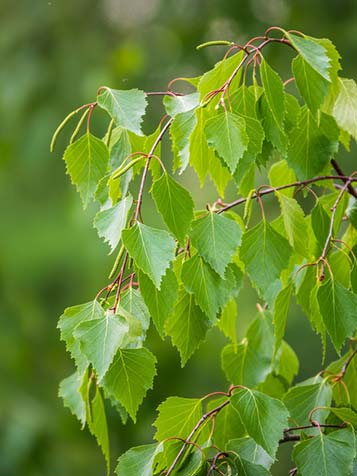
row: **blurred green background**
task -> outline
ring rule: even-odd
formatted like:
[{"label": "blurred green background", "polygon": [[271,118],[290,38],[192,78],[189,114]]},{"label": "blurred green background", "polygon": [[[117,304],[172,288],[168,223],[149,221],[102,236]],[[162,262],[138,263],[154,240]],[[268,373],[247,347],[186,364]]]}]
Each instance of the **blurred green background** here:
[{"label": "blurred green background", "polygon": [[[94,99],[98,86],[105,85],[120,89],[138,87],[147,91],[164,89],[171,78],[184,75],[197,75],[209,68],[225,51],[215,47],[197,53],[194,46],[210,39],[226,39],[242,42],[274,25],[301,30],[314,36],[330,37],[343,57],[344,75],[356,78],[357,60],[357,2],[353,0],[148,0],[0,0],[0,118],[0,181],[1,207],[0,264],[1,296],[0,369],[0,476],[78,476],[105,475],[104,462],[93,438],[86,431],[80,431],[79,424],[57,396],[58,382],[72,372],[72,365],[56,328],[57,319],[65,307],[93,299],[98,289],[105,285],[111,261],[106,247],[99,239],[91,224],[95,209],[82,213],[80,200],[65,174],[61,153],[65,138],[59,143],[55,154],[49,154],[49,142],[55,127],[70,110]],[[168,342],[161,343],[153,330],[149,337],[149,346],[159,358],[159,374],[138,415],[139,424],[122,426],[118,415],[108,408],[112,453],[116,457],[130,446],[150,442],[156,405],[169,395],[198,396],[210,391],[224,389],[227,384],[220,369],[219,353],[226,340],[215,330],[184,369],[180,369],[177,353]],[[302,379],[319,370],[321,365],[320,341],[310,330],[307,320],[296,308],[289,321],[287,339],[303,360],[298,379]],[[255,312],[255,295],[246,287],[239,301],[239,331],[241,335]],[[285,77],[290,77],[283,48],[272,46],[269,56]],[[288,474],[288,448],[284,448],[274,474]],[[197,204],[213,198],[211,186],[195,196]],[[161,98],[150,99],[154,117],[159,117]],[[266,199],[267,207],[275,205],[274,200]]]}]

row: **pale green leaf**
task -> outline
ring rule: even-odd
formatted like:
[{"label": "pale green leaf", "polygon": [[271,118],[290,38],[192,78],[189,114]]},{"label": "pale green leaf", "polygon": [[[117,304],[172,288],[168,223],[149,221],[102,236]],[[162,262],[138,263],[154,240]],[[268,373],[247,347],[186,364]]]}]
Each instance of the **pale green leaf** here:
[{"label": "pale green leaf", "polygon": [[139,135],[142,135],[141,128],[141,122],[146,110],[147,102],[145,93],[137,89],[125,90],[116,90],[105,87],[101,89],[97,99],[98,105],[108,112],[110,116],[114,119],[117,125],[129,130]]},{"label": "pale green leaf", "polygon": [[[290,169],[286,160],[281,160],[274,163],[271,167],[269,171],[269,180],[272,187],[276,187],[284,185],[288,183],[292,183],[296,182],[296,177],[294,172],[291,168]],[[292,187],[284,190],[280,190],[278,194],[283,194],[289,197],[293,197],[294,193],[294,188]]]},{"label": "pale green leaf", "polygon": [[177,294],[178,286],[175,274],[171,269],[167,269],[166,273],[162,279],[159,291],[152,282],[147,276],[147,275],[141,272],[139,274],[140,292],[147,306],[159,334],[163,339],[164,333],[165,323],[169,316],[177,299]]},{"label": "pale green leaf", "polygon": [[60,382],[58,395],[63,399],[64,406],[68,407],[72,413],[77,417],[80,422],[84,425],[86,421],[86,404],[79,390],[82,384],[83,378],[83,374],[77,371],[73,374]]},{"label": "pale green leaf", "polygon": [[[214,68],[206,72],[201,78],[198,85],[198,90],[200,94],[201,99],[205,98],[208,93],[221,87],[231,75],[241,62],[244,55],[243,51],[239,51],[239,52],[233,55],[218,62],[214,67]],[[235,86],[239,83],[241,76],[241,71],[239,71],[231,85],[231,90],[234,90]],[[217,102],[217,98],[216,100],[213,102]],[[219,95],[216,97],[220,97]]]},{"label": "pale green leaf", "polygon": [[220,158],[220,157],[214,154],[210,157],[210,161],[208,165],[209,169],[209,174],[211,179],[215,186],[220,197],[224,197],[226,188],[228,184],[232,178],[231,174],[228,168],[224,162]]},{"label": "pale green leaf", "polygon": [[226,304],[222,310],[219,320],[217,324],[219,328],[224,334],[227,337],[231,340],[233,344],[237,344],[237,328],[236,324],[238,311],[237,308],[237,304],[235,299],[231,298]]},{"label": "pale green leaf", "polygon": [[163,101],[167,114],[173,117],[180,113],[188,112],[196,108],[199,104],[199,92],[193,92],[195,93],[174,96],[168,95],[165,96]]},{"label": "pale green leaf", "polygon": [[190,137],[197,123],[196,112],[194,109],[187,112],[177,114],[174,119],[170,127],[170,133],[172,145],[172,149],[174,154],[174,170],[180,169],[179,173],[181,173],[188,167],[190,151]]},{"label": "pale green leaf", "polygon": [[104,379],[103,383],[109,393],[122,404],[129,414],[134,422],[136,421],[136,414],[139,406],[148,390],[152,388],[154,376],[156,375],[156,358],[147,348],[140,348],[138,349],[119,349]]},{"label": "pale green leaf", "polygon": [[300,476],[352,476],[353,461],[355,456],[355,441],[353,432],[351,428],[344,428],[325,435],[321,430],[316,437],[300,442],[294,449],[293,454],[293,458],[296,463]]},{"label": "pale green leaf", "polygon": [[346,338],[352,337],[356,330],[357,326],[357,296],[334,279],[328,279],[319,289],[317,295],[319,306],[323,321],[334,345],[338,353]]},{"label": "pale green leaf", "polygon": [[205,132],[209,146],[213,147],[228,166],[233,174],[236,169],[239,161],[247,149],[249,140],[246,130],[246,124],[244,118],[232,112],[224,112],[207,120],[205,127]]},{"label": "pale green leaf", "polygon": [[202,416],[202,403],[201,399],[174,397],[170,397],[158,406],[158,412],[159,414],[153,425],[157,428],[155,436],[156,441],[161,441],[171,437],[177,437],[186,439]]},{"label": "pale green leaf", "polygon": [[152,195],[157,208],[169,229],[180,242],[183,243],[193,218],[194,203],[190,194],[184,187],[174,180],[171,176],[164,172],[159,179],[154,181],[152,188]]},{"label": "pale green leaf", "polygon": [[240,226],[234,221],[219,214],[210,211],[207,215],[192,222],[192,229],[189,235],[191,242],[198,252],[211,266],[220,276],[224,278],[225,271],[228,264],[231,260],[241,242],[241,238],[242,232]]},{"label": "pale green leaf", "polygon": [[283,435],[283,430],[288,427],[288,418],[289,414],[283,403],[260,392],[244,388],[238,388],[235,392],[231,399],[231,404],[239,414],[249,436],[259,445],[274,459],[280,440]]},{"label": "pale green leaf", "polygon": [[274,280],[278,279],[282,270],[288,267],[289,260],[292,250],[288,242],[283,236],[276,232],[270,224],[264,220],[243,235],[242,244],[240,250],[240,257],[245,264],[246,270],[252,281],[258,288],[264,294]]},{"label": "pale green leaf", "polygon": [[227,269],[226,275],[226,279],[222,279],[200,256],[196,255],[183,264],[181,277],[184,285],[187,291],[194,294],[195,300],[205,314],[209,316],[210,320],[214,321],[218,310],[224,306],[229,299],[232,290],[234,286],[234,277],[230,268]]},{"label": "pale green leaf", "polygon": [[133,202],[132,196],[128,195],[127,197],[117,203],[117,204],[110,208],[99,211],[95,217],[94,222],[94,226],[97,228],[99,236],[103,238],[107,242],[108,242],[112,253],[120,241],[122,230],[126,227],[127,217]]},{"label": "pale green leaf", "polygon": [[287,33],[287,35],[292,44],[304,60],[318,73],[329,82],[331,81],[330,73],[329,73],[331,61],[328,55],[325,47],[312,37],[300,36],[291,33]]},{"label": "pale green leaf", "polygon": [[308,259],[310,258],[311,254],[309,243],[309,234],[307,233],[308,225],[307,221],[305,219],[304,212],[296,200],[278,192],[277,194],[281,209],[284,225],[289,243],[296,253]]},{"label": "pale green leaf", "polygon": [[80,195],[85,209],[94,196],[98,184],[107,171],[109,159],[109,151],[104,142],[88,132],[75,142],[69,145],[65,151],[63,158],[66,163],[66,168],[67,172],[70,176],[72,183],[75,184]]},{"label": "pale green leaf", "polygon": [[138,268],[148,275],[158,289],[160,288],[161,279],[174,257],[175,243],[172,237],[166,231],[153,228],[139,222],[130,228],[122,231],[122,238],[124,245]]},{"label": "pale green leaf", "polygon": [[103,319],[105,316],[105,312],[101,305],[96,300],[87,303],[66,308],[63,314],[59,317],[58,327],[61,332],[61,340],[65,341],[67,350],[75,361],[77,366],[80,367],[78,371],[83,371],[87,366],[87,360],[81,351],[79,341],[74,338],[74,333],[77,327],[83,322],[98,319]]},{"label": "pale green leaf", "polygon": [[112,361],[117,350],[124,342],[129,329],[129,326],[125,319],[121,319],[111,311],[107,311],[104,317],[83,322],[78,326],[74,332],[74,337],[79,340],[81,349],[98,374],[99,381],[101,380],[107,371]]},{"label": "pale green leaf", "polygon": [[155,458],[163,452],[163,443],[155,443],[151,444],[134,447],[130,449],[122,455],[120,457],[115,472],[118,476],[153,476],[155,473]]},{"label": "pale green leaf", "polygon": [[181,359],[181,365],[183,367],[205,337],[208,329],[210,327],[210,323],[207,317],[201,310],[199,306],[195,302],[193,295],[181,290],[173,310],[168,317],[164,316],[166,319],[166,332],[171,338],[173,344],[179,351]]},{"label": "pale green leaf", "polygon": [[357,83],[352,79],[339,78],[339,90],[337,98],[333,108],[333,115],[335,118],[338,125],[350,134],[357,140]]}]

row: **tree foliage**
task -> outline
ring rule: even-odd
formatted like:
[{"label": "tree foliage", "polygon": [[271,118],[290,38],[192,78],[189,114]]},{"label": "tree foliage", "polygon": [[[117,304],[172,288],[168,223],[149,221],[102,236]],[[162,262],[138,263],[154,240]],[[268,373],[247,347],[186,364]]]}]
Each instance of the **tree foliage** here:
[{"label": "tree foliage", "polygon": [[[309,475],[352,475],[355,453],[355,432],[357,417],[354,339],[357,327],[357,268],[355,252],[357,248],[355,172],[345,176],[336,160],[342,146],[348,150],[351,139],[357,140],[357,85],[352,79],[339,78],[339,55],[331,41],[275,28],[241,46],[232,43],[223,59],[201,77],[183,79],[195,90],[191,93],[146,93],[137,89],[124,91],[101,87],[95,102],[80,107],[66,118],[54,135],[53,143],[70,118],[83,112],[64,155],[68,174],[81,195],[84,208],[94,199],[100,208],[93,222],[99,234],[117,254],[109,282],[91,302],[66,309],[59,322],[60,331],[77,369],[59,385],[63,401],[96,438],[110,470],[109,443],[104,398],[118,406],[123,421],[127,415],[135,421],[138,408],[156,375],[156,358],[144,344],[151,319],[161,337],[170,336],[184,366],[212,326],[217,326],[232,341],[222,349],[222,367],[230,385],[227,391],[216,391],[199,399],[172,397],[160,404],[155,424],[157,442],[133,448],[120,457],[115,471],[118,476],[151,475],[268,475],[280,444],[295,441],[292,458],[296,466],[290,474]],[[293,295],[325,346],[328,335],[340,359],[308,380],[293,384],[299,364],[294,351],[283,338]],[[237,343],[236,322],[240,288],[245,275],[259,296],[258,314],[241,341]],[[180,182],[179,175],[192,166],[202,186],[209,174],[221,198],[203,210],[196,209],[190,192]],[[266,47],[276,43],[293,49],[292,78],[284,81],[264,57]],[[141,126],[149,95],[162,96],[166,114],[153,134],[144,136]],[[151,181],[150,193],[165,226],[161,228],[150,226],[142,212],[145,185]],[[109,114],[109,126],[103,139],[92,134],[91,117],[97,107]],[[266,216],[262,197],[269,194],[275,195],[280,216],[270,222]],[[228,184],[234,184],[240,196],[229,204],[222,201]],[[173,159],[159,147],[164,136],[170,136]],[[259,186],[259,175],[266,170],[271,185]],[[251,218],[253,203],[260,205],[261,219]],[[84,134],[76,139],[87,120]],[[134,180],[139,175],[138,192]]]}]

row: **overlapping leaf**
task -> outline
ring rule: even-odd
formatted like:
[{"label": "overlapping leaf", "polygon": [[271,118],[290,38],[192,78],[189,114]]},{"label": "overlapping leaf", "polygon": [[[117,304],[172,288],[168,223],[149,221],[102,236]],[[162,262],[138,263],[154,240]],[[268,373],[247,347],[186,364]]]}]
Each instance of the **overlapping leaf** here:
[{"label": "overlapping leaf", "polygon": [[171,236],[166,231],[153,228],[138,222],[131,228],[123,230],[122,235],[123,242],[130,255],[138,268],[148,275],[158,289],[160,288],[161,279],[174,257],[175,242]]},{"label": "overlapping leaf", "polygon": [[94,195],[98,184],[107,171],[109,160],[109,151],[104,142],[88,132],[72,144],[67,147],[63,157],[66,163],[67,172],[70,176],[72,182],[76,187],[80,194],[83,204],[85,209]]},{"label": "overlapping leaf", "polygon": [[146,96],[144,92],[137,89],[127,90],[116,90],[105,87],[101,89],[97,99],[98,105],[107,111],[115,121],[117,125],[129,130],[139,135],[142,135],[141,128],[142,117],[144,116],[147,104]]}]

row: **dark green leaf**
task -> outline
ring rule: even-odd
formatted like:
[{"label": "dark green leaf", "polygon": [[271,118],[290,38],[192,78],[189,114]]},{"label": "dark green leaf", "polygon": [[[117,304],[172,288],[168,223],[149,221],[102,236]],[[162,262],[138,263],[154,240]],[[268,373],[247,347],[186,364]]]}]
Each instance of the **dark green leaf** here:
[{"label": "dark green leaf", "polygon": [[118,464],[115,471],[118,476],[153,476],[155,473],[155,458],[163,452],[163,443],[155,443],[153,444],[133,447],[118,458]]},{"label": "dark green leaf", "polygon": [[287,427],[289,414],[283,403],[260,392],[244,388],[238,388],[231,398],[231,404],[239,414],[249,436],[259,445],[274,459],[279,442],[283,435],[283,430]]},{"label": "dark green leaf", "polygon": [[347,476],[352,475],[352,467],[355,454],[355,444],[353,431],[349,428],[335,431],[326,435],[320,431],[318,436],[304,441],[298,444],[294,449],[293,454],[293,458],[296,463],[301,476],[328,476],[332,475],[337,476]]}]

